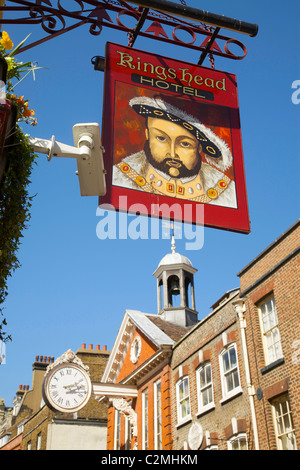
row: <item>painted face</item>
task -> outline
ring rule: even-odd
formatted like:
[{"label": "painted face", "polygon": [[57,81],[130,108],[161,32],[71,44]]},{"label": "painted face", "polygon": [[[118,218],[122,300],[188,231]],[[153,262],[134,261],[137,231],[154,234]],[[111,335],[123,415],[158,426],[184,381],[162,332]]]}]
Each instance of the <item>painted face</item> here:
[{"label": "painted face", "polygon": [[162,119],[152,117],[148,119],[148,127],[146,130],[146,137],[148,141],[149,150],[151,154],[151,162],[156,168],[160,169],[174,178],[178,178],[196,174],[199,170],[201,163],[201,158],[200,153],[202,149],[201,145],[197,139],[187,130],[175,123]]}]

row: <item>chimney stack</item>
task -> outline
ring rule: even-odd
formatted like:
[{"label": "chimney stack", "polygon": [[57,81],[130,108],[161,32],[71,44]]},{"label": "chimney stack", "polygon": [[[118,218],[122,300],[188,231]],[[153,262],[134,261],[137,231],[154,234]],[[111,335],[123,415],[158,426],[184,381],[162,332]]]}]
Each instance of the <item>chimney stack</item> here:
[{"label": "chimney stack", "polygon": [[[86,347],[86,343],[82,343],[81,348],[81,350],[85,350],[86,352],[93,351],[101,351],[101,348],[99,344],[96,344],[95,348],[94,350],[93,344],[89,344],[88,350]],[[102,351],[107,351],[107,345],[103,345],[103,347]]]},{"label": "chimney stack", "polygon": [[49,364],[54,362],[54,356],[36,355],[35,360],[36,361],[32,364],[33,368],[32,383],[32,387],[35,391],[40,390],[41,392],[42,386],[42,385],[46,371],[47,368]]}]

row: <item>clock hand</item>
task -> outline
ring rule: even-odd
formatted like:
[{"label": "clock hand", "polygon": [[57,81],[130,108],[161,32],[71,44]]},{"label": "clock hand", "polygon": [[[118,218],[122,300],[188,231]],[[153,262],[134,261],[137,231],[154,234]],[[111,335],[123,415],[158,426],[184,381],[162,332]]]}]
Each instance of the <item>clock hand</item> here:
[{"label": "clock hand", "polygon": [[77,387],[77,383],[73,383],[75,384],[64,385],[63,388],[68,389],[72,388]]},{"label": "clock hand", "polygon": [[73,384],[62,386],[68,391],[65,393],[76,393],[77,391],[81,391],[83,389],[84,392],[85,390],[85,385],[83,384],[79,385],[79,382],[76,382]]},{"label": "clock hand", "polygon": [[63,388],[66,388],[79,387],[77,386],[81,387],[85,385],[81,385],[79,386],[79,383],[81,382],[75,382],[75,383],[67,385],[64,385]]}]

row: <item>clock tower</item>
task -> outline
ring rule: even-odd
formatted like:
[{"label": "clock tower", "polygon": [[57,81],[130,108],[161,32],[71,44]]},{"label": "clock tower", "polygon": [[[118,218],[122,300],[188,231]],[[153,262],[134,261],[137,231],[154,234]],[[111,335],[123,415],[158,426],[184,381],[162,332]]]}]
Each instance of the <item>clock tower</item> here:
[{"label": "clock tower", "polygon": [[158,313],[165,321],[182,326],[192,326],[198,322],[197,313],[195,306],[194,279],[194,274],[198,271],[193,266],[190,260],[186,257],[176,252],[174,236],[172,234],[171,252],[165,256],[160,262],[156,270],[153,274],[157,280],[157,295]]}]

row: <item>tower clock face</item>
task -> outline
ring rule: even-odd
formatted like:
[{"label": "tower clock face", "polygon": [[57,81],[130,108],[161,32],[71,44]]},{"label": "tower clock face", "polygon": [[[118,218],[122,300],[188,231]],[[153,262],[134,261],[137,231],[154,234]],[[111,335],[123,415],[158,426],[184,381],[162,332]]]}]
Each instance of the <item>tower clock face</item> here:
[{"label": "tower clock face", "polygon": [[77,365],[71,364],[62,364],[53,368],[46,377],[43,386],[43,395],[45,403],[52,409],[63,412],[69,412],[69,413],[77,411],[85,406],[91,395],[91,384],[89,376],[84,369]]}]

